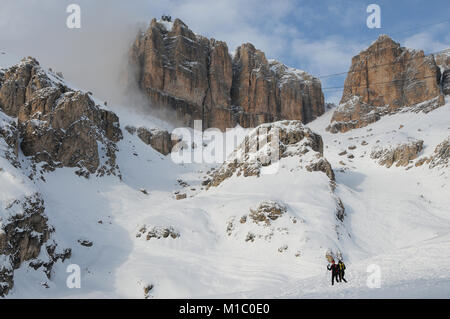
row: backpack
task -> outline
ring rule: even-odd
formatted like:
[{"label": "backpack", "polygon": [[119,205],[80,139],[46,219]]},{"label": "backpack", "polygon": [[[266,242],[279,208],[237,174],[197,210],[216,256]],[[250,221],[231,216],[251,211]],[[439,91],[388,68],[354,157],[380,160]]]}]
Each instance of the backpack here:
[{"label": "backpack", "polygon": [[339,262],[339,269],[342,270],[340,271],[345,270],[345,264],[343,262]]}]

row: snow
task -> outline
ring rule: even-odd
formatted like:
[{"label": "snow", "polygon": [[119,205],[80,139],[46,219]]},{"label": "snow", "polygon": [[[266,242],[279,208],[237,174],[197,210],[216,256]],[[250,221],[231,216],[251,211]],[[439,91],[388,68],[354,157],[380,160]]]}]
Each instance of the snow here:
[{"label": "snow", "polygon": [[[154,284],[150,298],[216,298],[220,297],[269,298],[383,298],[448,297],[450,293],[450,196],[449,169],[444,167],[429,168],[425,165],[407,170],[403,167],[382,167],[369,157],[373,147],[394,145],[411,139],[424,140],[424,149],[419,157],[432,155],[435,147],[450,135],[450,104],[448,100],[446,105],[426,114],[407,112],[384,117],[371,125],[344,133],[332,134],[324,130],[330,122],[333,109],[308,125],[324,139],[324,157],[331,163],[336,175],[336,187],[333,193],[328,177],[323,172],[309,172],[299,167],[299,156],[283,158],[277,173],[250,177],[234,176],[207,190],[201,184],[211,168],[218,168],[219,164],[175,164],[169,156],[163,156],[124,129],[125,125],[172,129],[172,125],[120,106],[110,106],[119,116],[124,138],[118,144],[117,162],[123,177],[82,178],[74,174],[75,169],[63,168],[45,175],[45,180],[29,180],[25,171],[13,167],[3,156],[7,145],[0,139],[0,215],[3,221],[9,217],[5,207],[13,200],[39,191],[44,199],[49,223],[56,229],[51,238],[62,248],[72,248],[72,257],[64,262],[56,262],[50,281],[41,270],[35,271],[25,264],[15,271],[15,285],[7,298],[144,298],[144,286]],[[240,223],[241,218],[264,201],[273,201],[287,208],[286,214],[266,226],[249,221]],[[328,249],[342,251],[347,268],[346,275],[348,282],[331,286],[324,256]],[[144,224],[148,228],[172,228],[180,234],[179,238],[147,239],[136,235]],[[81,269],[81,289],[69,289],[66,285],[68,264],[78,264]],[[381,288],[367,288],[368,265],[379,265],[381,272]],[[346,215],[343,223],[338,222],[335,216],[337,196],[345,203]],[[237,135],[240,142],[249,131],[238,127],[226,133]],[[14,120],[0,112],[0,125]],[[188,194],[185,200],[175,200],[176,191]],[[353,159],[337,155],[344,149],[353,154]],[[80,239],[92,241],[93,245],[87,248],[79,244]],[[245,241],[249,232],[257,237],[252,241]],[[184,187],[177,183],[180,178],[190,186]],[[358,146],[353,151],[347,148],[352,145]]]},{"label": "snow", "polygon": [[302,82],[309,83],[312,81],[319,81],[319,80],[306,72],[302,70],[297,69],[287,66],[279,61],[272,59],[268,60],[271,69],[275,74],[281,75],[280,82],[279,86],[281,87],[293,79],[295,79]]},{"label": "snow", "polygon": [[163,26],[167,31],[171,31],[173,27],[173,22],[171,21],[166,21],[161,19],[157,21],[158,23],[159,24]]}]

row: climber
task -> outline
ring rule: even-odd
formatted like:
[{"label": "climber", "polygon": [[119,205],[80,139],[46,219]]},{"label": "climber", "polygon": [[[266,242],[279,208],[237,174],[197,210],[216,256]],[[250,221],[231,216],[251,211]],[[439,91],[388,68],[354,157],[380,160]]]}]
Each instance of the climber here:
[{"label": "climber", "polygon": [[343,259],[339,259],[338,265],[337,266],[339,274],[339,279],[341,283],[342,281],[347,282],[345,278],[344,277],[345,273],[345,269],[346,269],[345,265],[342,260]]},{"label": "climber", "polygon": [[332,285],[334,285],[334,281],[336,278],[336,282],[339,282],[338,271],[339,273],[338,269],[337,264],[336,266],[334,259],[333,261],[332,259],[331,264],[332,262],[331,267],[328,263],[327,269],[332,272]]}]

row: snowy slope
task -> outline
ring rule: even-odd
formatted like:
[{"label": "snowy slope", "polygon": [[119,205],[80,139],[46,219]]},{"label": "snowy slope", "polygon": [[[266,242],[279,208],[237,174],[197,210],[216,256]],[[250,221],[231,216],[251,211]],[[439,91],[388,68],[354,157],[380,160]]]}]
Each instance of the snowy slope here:
[{"label": "snowy slope", "polygon": [[[15,285],[7,298],[144,298],[144,287],[154,285],[149,295],[154,298],[195,297],[256,297],[260,298],[339,297],[448,297],[450,293],[450,201],[449,169],[441,167],[431,169],[426,165],[410,168],[381,166],[370,158],[371,148],[405,142],[412,138],[424,140],[424,149],[420,157],[432,155],[436,146],[450,135],[450,104],[448,100],[446,105],[427,114],[403,113],[385,117],[369,126],[342,134],[332,134],[324,130],[330,121],[332,110],[307,126],[322,136],[324,143],[324,156],[331,164],[336,174],[336,187],[333,193],[328,177],[323,172],[310,172],[299,168],[299,157],[282,158],[278,173],[254,177],[233,176],[218,186],[206,189],[201,183],[218,164],[176,164],[171,159],[160,154],[123,128],[127,125],[173,129],[170,125],[152,117],[130,112],[122,106],[110,106],[119,116],[124,138],[117,145],[119,149],[117,161],[123,177],[81,178],[74,174],[75,169],[64,168],[45,174],[45,180],[30,181],[24,172],[12,166],[4,157],[0,155],[0,202],[3,208],[11,199],[39,191],[45,200],[46,214],[55,231],[52,237],[60,246],[72,248],[72,258],[55,264],[51,281],[41,272],[24,265],[15,272]],[[241,218],[264,201],[275,201],[285,206],[288,212],[268,227],[252,222],[241,223]],[[348,283],[331,287],[324,254],[329,248],[342,251],[346,262]],[[71,263],[81,267],[81,289],[68,289],[66,268]],[[367,267],[372,264],[379,265],[381,272],[381,289],[369,289],[366,284]],[[145,226],[146,230],[169,228],[181,236],[146,240],[140,231]],[[336,195],[345,203],[346,215],[339,234],[336,230]],[[235,128],[240,142],[249,130]],[[0,126],[12,120],[0,112]],[[188,194],[186,199],[176,201],[176,192]],[[353,159],[338,154],[345,150],[354,155]],[[254,241],[246,241],[249,232],[257,235]],[[91,247],[80,246],[82,240],[93,242]],[[2,208],[0,218],[8,218]],[[6,57],[0,65],[7,66]],[[0,138],[0,148],[5,146]]]},{"label": "snowy slope", "polygon": [[[328,177],[321,172],[311,173],[301,170],[292,174],[287,168],[276,175],[269,175],[258,178],[233,178],[217,188],[190,193],[197,196],[181,201],[174,200],[174,191],[182,188],[176,181],[181,178],[197,190],[207,167],[176,165],[125,131],[125,139],[119,143],[120,154],[118,160],[124,181],[111,177],[87,180],[76,177],[70,169],[61,169],[46,176],[46,182],[39,182],[39,188],[46,200],[46,213],[56,230],[54,239],[63,246],[73,247],[72,259],[56,266],[54,279],[50,282],[41,274],[23,268],[16,274],[16,285],[9,297],[32,297],[38,295],[42,297],[143,297],[143,287],[148,284],[155,284],[154,297],[193,297],[264,288],[268,285],[278,286],[296,276],[306,276],[301,265],[309,268],[311,263],[320,263],[326,248],[336,246],[336,239],[333,231],[335,203],[329,187]],[[289,233],[276,230],[271,242],[264,239],[245,243],[245,235],[252,230],[256,232],[265,227],[251,225],[240,227],[229,237],[226,231],[228,222],[234,217],[238,219],[263,200],[278,200],[287,205],[291,216],[307,222],[293,224],[290,219],[278,220],[274,228],[290,228]],[[181,235],[179,239],[149,240],[135,237],[142,225],[151,226],[173,226]],[[65,288],[65,268],[68,263],[77,263],[83,268],[82,287],[79,291]],[[93,246],[88,248],[77,245],[78,238],[93,241]],[[285,245],[289,248],[282,253],[277,250]],[[40,282],[47,282],[50,288],[41,287]],[[294,183],[284,182],[294,175]],[[143,194],[139,189],[147,189],[148,195]],[[294,255],[299,251],[302,255],[301,259]],[[62,189],[60,181],[65,181]],[[29,288],[37,287],[38,291]]]}]

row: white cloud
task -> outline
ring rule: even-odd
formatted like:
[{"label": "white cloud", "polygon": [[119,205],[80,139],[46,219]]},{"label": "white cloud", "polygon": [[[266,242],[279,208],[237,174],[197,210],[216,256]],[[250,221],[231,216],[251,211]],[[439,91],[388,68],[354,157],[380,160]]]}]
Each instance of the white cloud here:
[{"label": "white cloud", "polygon": [[[136,0],[131,3],[118,0],[38,0],[2,0],[0,15],[0,48],[22,56],[34,55],[45,65],[64,73],[67,79],[105,99],[117,91],[117,79],[126,61],[127,51],[137,32],[138,25],[147,27],[151,19],[165,13],[182,19],[195,32],[227,42],[230,51],[245,42],[250,42],[266,53],[267,57],[277,59],[316,75],[344,72],[349,68],[352,57],[369,43],[362,44],[341,36],[322,35],[322,26],[330,22],[335,23],[335,34],[354,24],[363,23],[366,16],[363,4],[330,1],[318,3],[313,6],[306,0],[267,1],[253,0],[244,1],[234,0],[169,0]],[[447,26],[443,25],[406,38],[402,44],[429,52],[441,49],[446,45],[437,36],[449,43],[450,37],[444,30]],[[82,11],[82,30],[70,30],[65,27],[66,6],[73,2],[79,3]],[[344,76],[322,79],[323,87],[343,85]],[[326,92],[327,98],[335,98],[336,92]]]},{"label": "white cloud", "polygon": [[449,43],[448,39],[444,42],[436,38],[436,33],[432,31],[424,31],[413,35],[407,38],[403,42],[406,47],[415,49],[419,50],[423,50],[427,53],[439,51],[449,47]]}]

